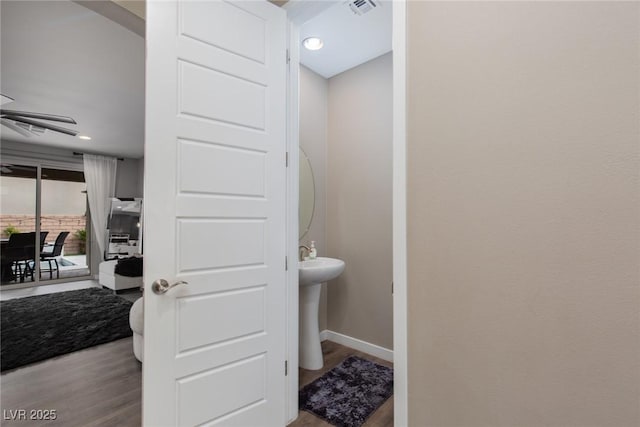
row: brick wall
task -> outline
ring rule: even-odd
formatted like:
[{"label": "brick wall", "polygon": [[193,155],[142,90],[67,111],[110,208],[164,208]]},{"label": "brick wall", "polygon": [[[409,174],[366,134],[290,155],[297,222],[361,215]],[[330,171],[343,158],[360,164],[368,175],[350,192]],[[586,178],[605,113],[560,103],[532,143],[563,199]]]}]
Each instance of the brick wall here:
[{"label": "brick wall", "polygon": [[[54,243],[56,238],[60,232],[66,231],[70,232],[65,241],[64,248],[65,255],[74,255],[80,253],[80,242],[74,234],[77,230],[86,229],[86,216],[58,215],[43,215],[41,219],[41,230],[49,232],[46,239],[46,243]],[[3,230],[10,225],[16,228],[21,232],[30,232],[35,231],[35,216],[21,215],[0,215],[0,228],[3,238],[8,237]]]}]

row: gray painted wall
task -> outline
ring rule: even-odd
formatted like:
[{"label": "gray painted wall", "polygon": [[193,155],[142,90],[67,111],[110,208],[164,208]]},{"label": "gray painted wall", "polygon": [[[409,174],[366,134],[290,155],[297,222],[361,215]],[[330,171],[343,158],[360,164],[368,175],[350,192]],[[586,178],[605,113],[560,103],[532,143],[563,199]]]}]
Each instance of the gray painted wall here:
[{"label": "gray painted wall", "polygon": [[345,260],[346,268],[342,275],[327,285],[327,322],[330,330],[390,349],[393,349],[393,330],[391,285],[392,277],[392,54],[388,53],[329,79],[327,179],[327,252],[329,256]]},{"label": "gray painted wall", "polygon": [[117,167],[117,171],[115,193],[116,197],[142,197],[143,195],[142,187],[143,173],[142,174],[144,159],[134,159],[126,158],[122,161],[119,161]]},{"label": "gray painted wall", "polygon": [[[326,169],[327,133],[328,81],[324,78],[305,67],[300,66],[300,146],[305,152],[309,158],[314,176],[315,194],[315,204],[313,217],[309,231],[300,243],[308,246],[311,240],[315,240],[318,256],[326,256]],[[319,310],[319,323],[321,331],[326,329],[327,322],[326,317],[326,285],[323,285]]]},{"label": "gray painted wall", "polygon": [[640,426],[640,269],[640,160],[639,156],[640,66],[640,2],[408,2],[408,334],[409,426],[490,426],[495,427]]},{"label": "gray painted wall", "polygon": [[316,205],[310,232],[300,244],[315,240],[319,255],[344,259],[347,267],[341,277],[323,286],[319,317],[321,330],[327,329],[391,349],[393,340],[391,280],[392,276],[391,215],[392,179],[391,139],[392,125],[392,66],[390,53],[327,80],[304,67],[300,71],[300,144],[311,160],[316,186]]}]

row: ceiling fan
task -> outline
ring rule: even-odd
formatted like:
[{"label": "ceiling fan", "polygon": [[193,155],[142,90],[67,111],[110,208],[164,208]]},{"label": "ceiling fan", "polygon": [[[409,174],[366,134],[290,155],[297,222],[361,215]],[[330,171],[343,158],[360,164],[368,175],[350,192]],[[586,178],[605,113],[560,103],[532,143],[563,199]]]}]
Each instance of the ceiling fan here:
[{"label": "ceiling fan", "polygon": [[[42,120],[53,122],[59,122],[73,124],[77,124],[73,118],[69,117],[41,113],[20,111],[3,109],[0,109],[0,123],[9,128],[24,136],[29,137],[43,133],[48,130],[73,136],[77,136],[78,132],[70,129],[41,121]],[[3,94],[1,94],[2,105],[14,101],[14,99]]]}]

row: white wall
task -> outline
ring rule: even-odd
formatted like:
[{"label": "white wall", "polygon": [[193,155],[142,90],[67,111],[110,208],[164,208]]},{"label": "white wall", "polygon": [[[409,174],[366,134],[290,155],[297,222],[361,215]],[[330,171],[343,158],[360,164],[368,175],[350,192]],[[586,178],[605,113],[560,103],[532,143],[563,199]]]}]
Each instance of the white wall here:
[{"label": "white wall", "polygon": [[[49,180],[42,180],[42,213],[49,215],[84,215],[86,211],[86,196],[81,192],[86,190],[86,183]],[[36,201],[36,179],[0,176],[1,204],[1,215],[35,215]]]},{"label": "white wall", "polygon": [[408,338],[409,424],[413,426],[629,427],[640,425],[640,57],[640,2],[416,2],[408,2]]}]

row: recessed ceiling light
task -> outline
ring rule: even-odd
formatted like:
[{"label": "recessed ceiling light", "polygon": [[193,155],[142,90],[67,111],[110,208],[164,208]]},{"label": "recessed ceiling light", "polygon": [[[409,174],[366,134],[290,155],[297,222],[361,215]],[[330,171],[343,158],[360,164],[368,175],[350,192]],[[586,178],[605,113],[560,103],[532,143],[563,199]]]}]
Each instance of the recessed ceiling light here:
[{"label": "recessed ceiling light", "polygon": [[306,49],[311,50],[318,50],[322,48],[323,46],[323,42],[320,38],[316,37],[310,37],[303,40],[303,45]]},{"label": "recessed ceiling light", "polygon": [[90,140],[93,139],[89,136],[83,135],[79,135],[78,138],[84,140]]}]

